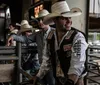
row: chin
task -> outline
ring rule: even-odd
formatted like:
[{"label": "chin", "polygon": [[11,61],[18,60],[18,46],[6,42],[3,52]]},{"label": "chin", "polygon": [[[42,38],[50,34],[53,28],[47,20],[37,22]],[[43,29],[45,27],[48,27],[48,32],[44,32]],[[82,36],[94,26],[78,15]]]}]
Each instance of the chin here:
[{"label": "chin", "polygon": [[66,26],[66,30],[70,30],[71,26]]}]

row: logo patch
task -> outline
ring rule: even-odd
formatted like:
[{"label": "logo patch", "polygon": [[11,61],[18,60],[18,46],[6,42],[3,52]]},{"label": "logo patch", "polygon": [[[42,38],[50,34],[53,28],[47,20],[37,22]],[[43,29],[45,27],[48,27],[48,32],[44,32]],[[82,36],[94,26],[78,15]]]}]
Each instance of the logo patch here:
[{"label": "logo patch", "polygon": [[72,46],[71,44],[67,44],[69,45],[64,45],[63,47],[64,51],[66,51],[71,50]]}]

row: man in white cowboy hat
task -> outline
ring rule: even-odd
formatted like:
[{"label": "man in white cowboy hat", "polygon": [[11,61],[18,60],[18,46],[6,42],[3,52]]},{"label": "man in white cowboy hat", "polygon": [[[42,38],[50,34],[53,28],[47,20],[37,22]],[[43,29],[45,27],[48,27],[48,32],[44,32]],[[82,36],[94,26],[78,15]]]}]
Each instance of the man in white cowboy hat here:
[{"label": "man in white cowboy hat", "polygon": [[[8,45],[9,47],[10,43],[9,41],[18,41],[22,43],[22,46],[32,46],[36,45],[36,42],[35,41],[33,42],[28,41],[27,39],[31,34],[32,36],[32,29],[33,29],[31,25],[30,26],[27,20],[22,20],[20,30],[21,35],[12,35],[8,40],[7,46]],[[22,64],[22,68],[28,73],[33,76],[35,76],[38,71],[40,67],[40,65],[38,57],[38,53],[33,51],[34,52],[27,53],[26,55],[22,55],[22,61],[23,59]]]},{"label": "man in white cowboy hat", "polygon": [[[51,24],[53,21],[56,25],[56,30],[51,30],[48,35],[47,40],[47,42],[45,43],[43,59],[43,64],[42,64],[38,74],[37,77],[40,77],[44,75],[50,68],[47,66],[50,66],[52,64],[54,75],[57,81],[57,85],[84,85],[83,80],[83,76],[82,78],[85,68],[86,54],[86,50],[88,46],[88,45],[85,38],[84,33],[83,33],[76,29],[72,27],[71,28],[72,22],[71,17],[73,17],[81,15],[82,12],[81,11],[79,8],[74,8],[70,10],[68,5],[66,1],[64,0],[60,0],[51,6],[51,13],[44,17],[43,23],[46,24]],[[56,73],[58,72],[58,64],[60,69],[60,73]],[[46,70],[42,71],[42,67],[45,67]],[[47,61],[51,60],[51,63]],[[36,77],[32,78],[35,79],[36,79]]]},{"label": "man in white cowboy hat", "polygon": [[[43,54],[43,48],[47,37],[49,32],[50,32],[51,29],[55,29],[49,26],[50,25],[45,25],[43,22],[43,18],[50,13],[45,9],[41,10],[39,13],[39,17],[37,18],[38,20],[38,24],[40,28],[40,31],[36,32],[37,45],[39,48],[38,47],[39,52],[39,56],[41,56],[41,59],[43,56],[42,57]],[[41,78],[42,80],[45,84],[46,85],[55,85],[55,78],[54,80],[52,69],[50,69],[45,75],[41,76],[40,80]],[[46,70],[45,67],[42,67],[42,71]],[[42,59],[40,61],[40,65],[43,61],[43,59]],[[41,38],[41,42],[40,40]],[[40,42],[39,43],[39,41],[40,41]],[[38,73],[37,74],[38,76]]]}]

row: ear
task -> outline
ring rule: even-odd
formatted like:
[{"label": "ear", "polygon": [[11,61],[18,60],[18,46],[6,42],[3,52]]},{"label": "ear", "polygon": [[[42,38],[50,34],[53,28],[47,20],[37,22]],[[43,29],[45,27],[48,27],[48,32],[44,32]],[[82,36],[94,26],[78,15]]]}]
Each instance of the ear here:
[{"label": "ear", "polygon": [[71,20],[71,24],[72,26],[72,22]]},{"label": "ear", "polygon": [[53,22],[56,23],[57,19],[55,18],[53,18]]}]

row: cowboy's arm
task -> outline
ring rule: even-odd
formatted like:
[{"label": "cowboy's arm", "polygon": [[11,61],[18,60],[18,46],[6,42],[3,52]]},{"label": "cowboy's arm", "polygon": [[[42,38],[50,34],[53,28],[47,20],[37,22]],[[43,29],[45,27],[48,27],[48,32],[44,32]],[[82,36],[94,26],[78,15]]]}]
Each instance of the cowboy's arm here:
[{"label": "cowboy's arm", "polygon": [[34,33],[30,35],[27,37],[28,42],[35,42],[36,40],[37,33]]},{"label": "cowboy's arm", "polygon": [[8,38],[7,42],[7,46],[10,46],[10,43],[14,42],[12,41],[17,41],[23,43],[27,42],[26,41],[26,38],[23,36],[16,35],[12,35]]},{"label": "cowboy's arm", "polygon": [[74,83],[76,83],[79,77],[79,75],[80,77],[82,73],[85,68],[84,63],[85,65],[86,55],[86,50],[88,46],[84,37],[83,34],[79,33],[75,36],[73,43],[72,54],[71,61],[70,65],[71,63],[68,73],[68,78],[74,81]]},{"label": "cowboy's arm", "polygon": [[12,35],[11,38],[10,36],[8,40],[11,39],[15,40],[13,41],[18,41],[23,43],[26,42],[26,37],[25,36],[17,35]]},{"label": "cowboy's arm", "polygon": [[28,37],[20,35],[13,35],[8,38],[7,44],[9,44],[10,41],[17,41],[23,43],[28,43],[26,42],[32,43],[30,42],[35,42],[35,34],[33,34],[29,36]]},{"label": "cowboy's arm", "polygon": [[43,51],[42,63],[40,67],[40,69],[37,75],[37,78],[38,76],[41,80],[51,68],[51,61],[49,56],[48,55],[47,46],[47,42],[45,42],[45,45]]}]

